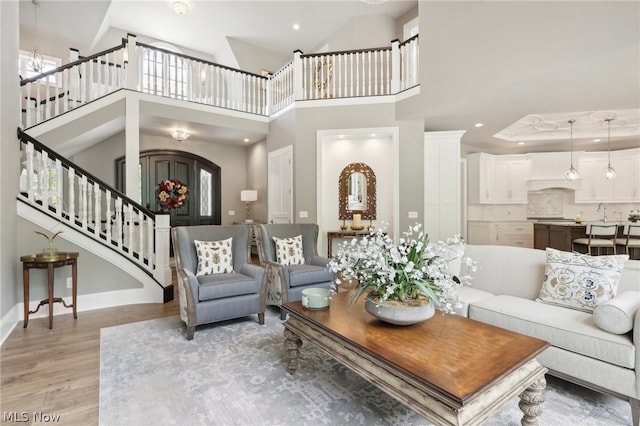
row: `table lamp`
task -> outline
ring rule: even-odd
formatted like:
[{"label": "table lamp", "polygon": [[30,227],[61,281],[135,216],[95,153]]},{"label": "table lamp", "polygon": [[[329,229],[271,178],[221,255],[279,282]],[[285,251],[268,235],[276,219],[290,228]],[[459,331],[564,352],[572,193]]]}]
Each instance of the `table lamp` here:
[{"label": "table lamp", "polygon": [[244,201],[246,206],[245,209],[246,213],[246,217],[245,222],[253,222],[253,219],[251,217],[251,203],[257,200],[257,190],[241,190],[241,201]]}]

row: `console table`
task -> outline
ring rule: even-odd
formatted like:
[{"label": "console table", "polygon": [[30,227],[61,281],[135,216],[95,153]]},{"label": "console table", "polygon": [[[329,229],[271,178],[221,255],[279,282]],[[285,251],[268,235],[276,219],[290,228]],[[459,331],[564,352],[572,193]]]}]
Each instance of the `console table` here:
[{"label": "console table", "polygon": [[[74,319],[77,319],[77,259],[80,253],[74,252],[60,252],[53,254],[39,254],[22,256],[20,260],[23,264],[23,280],[24,302],[24,328],[28,326],[29,315],[37,312],[45,304],[49,304],[49,329],[52,329],[53,317],[53,303],[61,303],[67,308],[73,308],[73,313]],[[30,269],[47,269],[48,273],[48,298],[41,301],[35,310],[29,311],[29,301]],[[72,304],[68,305],[62,297],[54,297],[54,269],[68,265],[72,266]]]},{"label": "console table", "polygon": [[328,252],[328,257],[331,258],[332,256],[332,243],[333,239],[338,238],[340,239],[345,238],[353,237],[357,238],[371,234],[370,231],[366,229],[363,230],[351,230],[329,231],[327,232]]}]

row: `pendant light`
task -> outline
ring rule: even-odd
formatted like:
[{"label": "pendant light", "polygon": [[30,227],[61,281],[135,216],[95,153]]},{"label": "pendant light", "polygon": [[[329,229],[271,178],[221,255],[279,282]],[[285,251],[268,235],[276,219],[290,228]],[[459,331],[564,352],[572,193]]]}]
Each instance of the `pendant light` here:
[{"label": "pendant light", "polygon": [[616,175],[615,171],[611,165],[610,144],[610,129],[612,118],[605,119],[605,120],[608,124],[608,165],[605,170],[604,173],[605,178],[609,180],[613,179]]},{"label": "pendant light", "polygon": [[570,125],[570,145],[571,149],[570,153],[571,157],[570,168],[565,172],[565,176],[567,180],[572,180],[570,181],[576,180],[579,176],[577,169],[574,168],[573,163],[573,150],[572,146],[573,142],[573,124],[576,120],[569,120],[568,122]]},{"label": "pendant light", "polygon": [[27,62],[28,69],[36,73],[41,73],[44,68],[44,59],[38,51],[38,9],[40,5],[40,0],[32,0],[32,4],[34,5],[35,13],[35,45],[33,50],[30,54],[28,64]]}]

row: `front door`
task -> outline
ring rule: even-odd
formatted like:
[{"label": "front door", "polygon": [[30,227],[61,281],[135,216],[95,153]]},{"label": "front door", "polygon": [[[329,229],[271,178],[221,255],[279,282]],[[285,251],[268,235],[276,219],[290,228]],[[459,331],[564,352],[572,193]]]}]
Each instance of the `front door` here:
[{"label": "front door", "polygon": [[[165,180],[179,180],[188,187],[188,198],[184,205],[169,211],[171,226],[206,225],[221,224],[221,194],[220,167],[206,159],[192,154],[179,151],[153,150],[141,152],[140,157],[140,170],[139,174],[142,204],[152,211],[161,212],[161,206],[157,197],[158,186]],[[116,160],[117,166],[116,187],[124,193],[124,174],[125,162],[123,157]]]}]

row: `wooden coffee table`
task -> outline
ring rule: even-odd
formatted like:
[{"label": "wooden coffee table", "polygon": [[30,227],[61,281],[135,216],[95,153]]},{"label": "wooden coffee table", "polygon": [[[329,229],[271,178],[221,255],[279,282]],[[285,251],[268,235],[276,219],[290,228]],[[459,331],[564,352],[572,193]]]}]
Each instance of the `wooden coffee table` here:
[{"label": "wooden coffee table", "polygon": [[367,380],[436,424],[451,425],[471,425],[480,424],[516,395],[520,396],[519,408],[524,412],[522,425],[536,425],[544,398],[542,393],[546,385],[544,374],[548,371],[535,358],[549,345],[544,341],[455,315],[444,315],[437,311],[435,316],[423,323],[410,326],[396,326],[379,321],[365,311],[363,297],[354,305],[348,306],[349,292],[332,295],[330,309],[321,311],[305,310],[299,302],[288,303],[282,306],[290,315],[284,326],[288,373],[293,374],[297,370],[301,338],[314,344]]}]

